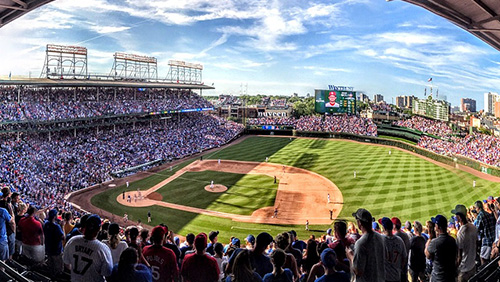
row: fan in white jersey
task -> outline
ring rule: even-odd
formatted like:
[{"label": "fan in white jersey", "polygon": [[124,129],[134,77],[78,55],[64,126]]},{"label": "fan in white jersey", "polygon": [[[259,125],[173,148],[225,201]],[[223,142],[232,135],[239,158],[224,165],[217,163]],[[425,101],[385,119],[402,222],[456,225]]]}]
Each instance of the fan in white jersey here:
[{"label": "fan in white jersey", "polygon": [[84,235],[76,236],[69,240],[64,249],[63,260],[65,264],[71,271],[71,281],[76,282],[105,281],[105,276],[111,276],[113,266],[111,253],[108,247],[103,243],[95,239],[96,238],[101,226],[101,218],[97,215],[92,215],[86,220]]}]

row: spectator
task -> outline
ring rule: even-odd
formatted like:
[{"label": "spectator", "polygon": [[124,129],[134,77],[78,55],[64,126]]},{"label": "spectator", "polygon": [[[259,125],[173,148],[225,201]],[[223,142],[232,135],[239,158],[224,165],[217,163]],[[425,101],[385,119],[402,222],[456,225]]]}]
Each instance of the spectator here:
[{"label": "spectator", "polygon": [[127,243],[124,241],[120,240],[120,228],[118,224],[116,223],[111,223],[108,229],[109,240],[104,240],[103,243],[107,245],[109,248],[111,253],[113,264],[114,265],[118,263],[122,252],[128,247]]},{"label": "spectator", "polygon": [[384,230],[383,232],[384,236],[385,246],[386,251],[385,270],[385,282],[391,281],[393,282],[397,281],[401,281],[402,277],[402,273],[407,271],[406,268],[406,251],[405,246],[403,240],[399,237],[394,235],[393,232],[394,228],[393,221],[387,217],[382,217],[384,218],[379,219],[379,223],[383,226]]},{"label": "spectator", "polygon": [[207,241],[207,237],[205,233],[201,233],[196,236],[194,244],[196,252],[192,254],[187,255],[184,260],[182,264],[181,270],[181,274],[185,282],[213,282],[218,281],[219,277],[219,271],[218,267],[217,262],[214,258],[206,253]]},{"label": "spectator", "polygon": [[481,253],[480,251],[481,264],[484,265],[489,261],[492,249],[493,242],[495,241],[495,219],[493,215],[486,212],[483,208],[483,203],[480,201],[476,201],[474,205],[475,209],[478,214],[475,222],[481,241]]},{"label": "spectator", "polygon": [[[300,276],[299,271],[296,260],[293,254],[289,253],[286,253],[285,261],[283,267],[291,270],[295,280],[298,280]],[[284,232],[277,235],[275,240],[276,242],[276,248],[285,251],[289,246],[291,244],[289,238],[289,234],[288,232]]]},{"label": "spectator", "polygon": [[157,226],[152,229],[150,238],[153,245],[146,246],[143,251],[144,259],[151,265],[153,281],[162,281],[168,282],[173,281],[177,281],[179,275],[179,271],[177,262],[173,251],[163,246],[165,239],[166,233],[166,229],[162,226]]},{"label": "spectator", "polygon": [[329,248],[333,249],[335,251],[337,260],[335,267],[335,269],[339,271],[343,271],[350,274],[350,268],[349,261],[346,256],[346,248],[350,248],[355,242],[351,238],[347,236],[347,226],[345,222],[340,220],[336,220],[334,224],[334,228],[335,240],[333,243],[329,244]]},{"label": "spectator", "polygon": [[435,230],[437,234],[437,238],[427,241],[426,246],[425,253],[428,258],[433,260],[433,266],[431,276],[431,281],[448,281],[453,282],[456,278],[457,246],[455,241],[447,232],[447,221],[445,217],[441,215],[438,215],[431,220],[435,223]]},{"label": "spectator", "polygon": [[346,250],[347,257],[348,257],[352,266],[352,270],[355,276],[355,281],[374,281],[381,282],[385,281],[385,268],[384,263],[386,259],[385,244],[382,235],[372,230],[372,221],[373,217],[369,211],[365,209],[358,209],[353,215],[357,221],[357,225],[363,234],[359,240],[354,244],[354,252],[352,249]]},{"label": "spectator", "polygon": [[144,282],[152,282],[152,273],[150,269],[146,266],[144,264],[140,264],[138,258],[137,249],[129,247],[125,250],[122,253],[119,260],[119,263],[114,265],[111,276],[106,279],[106,281],[111,282],[121,282],[125,281]]},{"label": "spectator", "polygon": [[111,253],[107,246],[96,239],[98,233],[101,225],[101,218],[97,215],[94,214],[89,216],[85,222],[84,231],[84,235],[72,237],[67,243],[63,253],[63,261],[70,270],[71,272],[71,282],[101,281],[105,281],[104,277],[110,276],[113,268]]},{"label": "spectator", "polygon": [[213,256],[215,255],[214,248],[214,244],[217,243],[218,239],[218,237],[219,231],[210,231],[209,234],[208,239],[209,237],[210,242],[208,243],[206,252]]},{"label": "spectator", "polygon": [[250,250],[254,248],[255,242],[255,237],[251,234],[250,234],[245,238],[246,244],[246,248]]},{"label": "spectator", "polygon": [[414,236],[410,240],[409,266],[409,270],[411,277],[412,282],[416,282],[419,280],[422,282],[426,282],[425,275],[426,262],[425,257],[425,248],[426,240],[422,236],[423,225],[418,221],[414,221]]},{"label": "spectator", "polygon": [[22,255],[28,259],[35,263],[42,263],[45,258],[45,247],[43,246],[44,238],[44,234],[42,224],[39,220],[35,218],[35,214],[38,210],[31,204],[27,211],[27,216],[21,219],[19,223],[19,228],[22,234]]},{"label": "spectator", "polygon": [[409,237],[406,232],[402,231],[401,229],[402,225],[400,219],[396,217],[392,217],[391,220],[393,224],[394,228],[393,233],[396,237],[397,236],[403,240],[405,246],[406,254],[405,258],[404,259],[404,269],[401,273],[402,276],[401,279],[402,282],[407,282],[408,280],[408,270],[407,272],[408,266],[408,259],[410,247],[410,244]]},{"label": "spectator", "polygon": [[[223,251],[224,246],[221,243],[217,242],[214,246],[214,250],[215,254],[214,258],[216,259],[219,270],[219,280],[222,281],[224,277],[224,272],[223,270],[227,263],[227,257],[224,256]],[[240,240],[236,238],[232,240],[237,240],[239,241]]]},{"label": "spectator", "polygon": [[180,248],[181,255],[180,258],[181,263],[187,253],[188,254],[189,251],[193,251],[194,250],[193,245],[195,237],[196,236],[192,233],[190,233],[186,235],[186,245]]},{"label": "spectator", "polygon": [[325,270],[325,274],[316,280],[316,282],[349,282],[350,280],[349,275],[343,271],[337,271],[335,265],[338,260],[337,259],[335,251],[327,247],[321,254],[321,261]]},{"label": "spectator", "polygon": [[[468,221],[466,216],[467,210],[465,206],[461,205],[457,205],[453,211],[452,209],[452,213],[456,215],[457,220],[460,225],[457,235],[457,239],[458,253],[457,257],[458,273],[458,282],[465,282],[469,280],[475,273],[476,244],[478,236],[477,228],[473,224]],[[496,244],[495,246],[497,249],[498,247]]]},{"label": "spectator", "polygon": [[[307,282],[313,282],[318,278],[324,275],[325,274],[325,270],[323,266],[323,264],[320,259],[320,261],[314,265],[313,266],[307,278]],[[328,248],[328,245],[325,243],[327,242],[323,242],[319,243],[317,250],[318,253],[322,253],[324,250]]]},{"label": "spectator", "polygon": [[313,239],[309,239],[307,242],[306,249],[303,260],[302,261],[302,268],[305,274],[306,279],[308,277],[312,267],[320,261],[320,257],[317,250],[318,246],[318,242],[317,241]]},{"label": "spectator", "polygon": [[22,239],[21,232],[19,228],[19,223],[22,218],[24,218],[24,216],[27,211],[27,207],[25,203],[23,202],[19,202],[18,205],[17,209],[17,213],[15,216],[15,220],[14,218],[16,229],[16,248],[15,252],[16,258],[21,254],[22,244]]},{"label": "spectator", "polygon": [[47,264],[52,274],[57,276],[61,274],[63,270],[63,264],[62,257],[63,247],[64,233],[60,225],[56,221],[58,212],[55,208],[49,211],[48,217],[43,227],[45,242],[45,253],[47,256]]},{"label": "spectator", "polygon": [[264,276],[263,279],[264,282],[272,282],[276,281],[283,282],[291,282],[296,281],[299,279],[294,280],[292,271],[288,268],[282,269],[285,263],[286,255],[284,251],[280,249],[275,249],[271,254],[271,261],[273,265],[273,269],[272,273],[269,273]]},{"label": "spectator", "polygon": [[237,254],[235,259],[232,268],[231,274],[226,278],[226,282],[248,281],[249,282],[258,282],[263,281],[261,277],[257,272],[252,269],[251,260],[252,255],[250,250],[245,249],[241,249],[241,251]]},{"label": "spectator", "polygon": [[[11,193],[10,188],[6,187],[5,187],[1,189],[2,195],[2,197],[0,201],[0,208],[4,208],[8,211],[9,215],[13,218],[15,218],[15,211],[12,204],[11,203],[11,199],[10,195]],[[15,220],[13,225],[9,224],[6,227],[8,240],[9,252],[9,258],[12,259],[12,257],[15,251],[15,240],[16,236],[15,231],[16,229],[15,224]]]},{"label": "spectator", "polygon": [[[262,232],[256,237],[256,241],[254,249],[250,251],[251,259],[251,267],[262,277],[266,274],[272,272],[273,266],[271,262],[269,257],[265,253],[266,249],[273,240],[272,236],[266,232]],[[239,252],[243,251],[245,249],[236,249],[233,253],[228,262],[226,269],[226,273],[231,273],[233,266],[234,261]]]},{"label": "spectator", "polygon": [[13,219],[5,208],[0,208],[0,260],[5,261],[10,258],[9,257],[9,248],[8,244],[7,227],[9,224],[12,228],[13,226]]},{"label": "spectator", "polygon": [[160,226],[163,226],[166,231],[167,237],[164,243],[164,247],[171,249],[173,251],[177,261],[179,261],[180,255],[181,255],[180,251],[178,247],[174,242],[174,239],[173,232],[167,228],[169,227],[164,224],[160,224]]}]

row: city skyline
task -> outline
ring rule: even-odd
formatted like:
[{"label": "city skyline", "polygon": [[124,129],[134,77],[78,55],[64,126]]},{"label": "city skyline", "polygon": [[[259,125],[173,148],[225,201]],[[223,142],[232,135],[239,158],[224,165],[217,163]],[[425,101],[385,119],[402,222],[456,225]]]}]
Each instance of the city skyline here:
[{"label": "city skyline", "polygon": [[114,51],[153,56],[158,59],[158,71],[160,79],[167,76],[169,60],[173,59],[204,64],[203,80],[206,85],[214,84],[216,91],[203,91],[208,95],[230,94],[237,95],[241,93],[272,95],[313,94],[315,89],[327,89],[329,85],[351,86],[371,97],[381,93],[387,102],[395,102],[396,96],[409,95],[424,99],[424,88],[429,93],[432,84],[434,96],[439,88],[439,98],[445,97],[453,105],[460,105],[460,99],[466,97],[476,99],[479,111],[484,104],[483,97],[485,92],[499,92],[500,78],[500,53],[482,41],[444,19],[416,6],[400,1],[343,0],[334,2],[322,1],[307,2],[299,1],[216,1],[200,0],[180,1],[97,0],[79,1],[57,0],[30,13],[1,28],[0,35],[3,40],[0,55],[0,76],[19,75],[38,77],[43,66],[46,44],[78,45],[88,48],[90,73],[110,73]]}]

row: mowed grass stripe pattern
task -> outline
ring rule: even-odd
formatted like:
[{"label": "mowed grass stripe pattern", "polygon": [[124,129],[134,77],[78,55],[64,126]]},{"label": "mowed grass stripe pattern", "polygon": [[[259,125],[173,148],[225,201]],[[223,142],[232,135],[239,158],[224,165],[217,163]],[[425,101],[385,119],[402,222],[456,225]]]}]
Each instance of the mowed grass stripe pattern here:
[{"label": "mowed grass stripe pattern", "polygon": [[[309,139],[295,139],[290,142],[289,138],[265,137],[251,137],[242,142],[218,153],[216,157],[226,159],[239,159],[243,156],[253,161],[265,161],[266,148],[272,148],[274,144],[289,143],[270,157],[270,161],[307,169],[318,173],[328,178],[337,185],[342,192],[344,200],[344,207],[339,217],[352,220],[352,213],[361,207],[366,208],[371,211],[374,217],[379,218],[383,216],[396,216],[403,220],[417,220],[424,221],[437,214],[443,214],[449,218],[451,209],[457,204],[471,205],[475,200],[485,199],[490,195],[499,195],[498,184],[477,178],[470,174],[459,170],[448,170],[409,153],[392,148],[374,146],[339,140]],[[472,188],[473,179],[477,181],[476,188]],[[356,170],[357,177],[353,178]]]},{"label": "mowed grass stripe pattern", "polygon": [[[279,163],[304,168],[318,173],[328,178],[338,186],[343,194],[344,206],[339,217],[352,221],[352,214],[357,208],[364,207],[371,211],[374,217],[379,218],[383,216],[398,216],[402,220],[417,220],[424,221],[437,214],[443,214],[449,218],[451,209],[457,204],[469,205],[490,195],[498,195],[499,184],[479,179],[468,173],[458,170],[449,171],[413,155],[398,150],[338,140],[293,139],[274,137],[251,137],[238,144],[212,154],[209,158],[254,161],[264,162],[266,157],[270,157],[270,162]],[[99,208],[121,215],[127,211],[131,220],[146,220],[148,210],[153,214],[152,226],[163,222],[179,234],[206,232],[213,230],[221,230],[220,238],[224,243],[232,235],[243,239],[249,234],[257,234],[261,231],[267,231],[273,235],[285,230],[295,229],[299,233],[299,238],[306,239],[312,234],[318,236],[330,226],[310,226],[311,231],[305,231],[303,225],[297,226],[284,225],[280,226],[235,222],[231,220],[160,207],[136,208],[125,207],[116,202],[116,197],[126,188],[122,186],[114,189],[110,189],[92,198],[92,203]],[[167,170],[131,184],[129,190],[146,189],[158,183],[192,161],[183,163],[172,171]],[[474,178],[477,182],[476,188],[471,188]],[[353,171],[357,171],[357,177],[353,178]],[[248,197],[250,205],[252,197]]]},{"label": "mowed grass stripe pattern", "polygon": [[[250,175],[212,171],[203,171],[201,172],[186,172],[166,185],[157,190],[163,197],[163,201],[183,205],[216,211],[244,215],[251,215],[252,212],[260,208],[274,205],[278,184],[274,184],[274,179],[265,175]],[[226,186],[228,190],[222,193],[213,193],[205,190],[204,187],[210,184],[212,180],[217,184],[221,184]]]}]

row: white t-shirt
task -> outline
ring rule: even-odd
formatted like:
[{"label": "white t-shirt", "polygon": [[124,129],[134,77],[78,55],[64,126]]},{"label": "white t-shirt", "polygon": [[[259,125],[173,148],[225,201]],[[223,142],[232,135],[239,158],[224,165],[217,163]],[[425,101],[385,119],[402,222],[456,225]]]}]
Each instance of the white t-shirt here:
[{"label": "white t-shirt", "polygon": [[112,266],[113,268],[111,253],[108,246],[97,240],[85,240],[82,234],[78,236],[75,236],[69,240],[65,247],[63,255],[63,260],[65,264],[71,264],[71,281],[76,282],[105,281],[104,276],[110,276],[112,272]]},{"label": "white t-shirt", "polygon": [[476,227],[471,223],[467,223],[460,228],[457,234],[457,241],[458,249],[462,249],[462,260],[460,261],[459,270],[461,272],[467,272],[471,270],[475,267],[476,247],[476,243],[478,236],[478,232]]},{"label": "white t-shirt", "polygon": [[383,236],[376,232],[363,234],[359,240],[355,242],[354,250],[353,267],[361,271],[364,275],[355,277],[355,282],[385,282],[385,267],[384,263],[386,258],[385,244]]},{"label": "white t-shirt", "polygon": [[120,241],[115,249],[112,249],[110,245],[109,240],[102,241],[109,247],[111,253],[113,264],[113,265],[118,263],[121,254],[128,246],[126,242],[122,241]]}]

